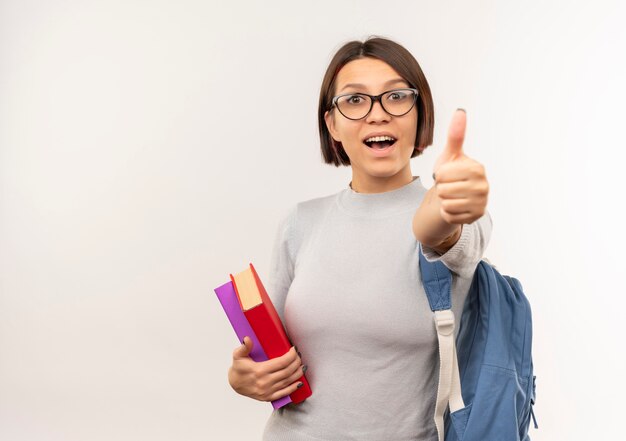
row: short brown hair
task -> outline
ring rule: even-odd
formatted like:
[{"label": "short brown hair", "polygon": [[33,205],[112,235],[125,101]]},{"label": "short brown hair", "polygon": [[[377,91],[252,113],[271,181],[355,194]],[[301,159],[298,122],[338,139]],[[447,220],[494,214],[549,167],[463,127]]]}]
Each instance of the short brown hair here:
[{"label": "short brown hair", "polygon": [[434,128],[434,108],[430,88],[421,68],[416,60],[408,50],[399,44],[387,39],[379,37],[371,37],[363,41],[351,41],[342,46],[337,52],[329,64],[322,83],[319,100],[318,115],[318,120],[322,154],[324,162],[335,166],[350,165],[350,160],[340,142],[335,141],[331,136],[326,125],[324,114],[331,109],[332,101],[335,91],[335,79],[341,68],[351,61],[362,58],[374,58],[383,61],[393,68],[408,83],[410,87],[418,89],[417,107],[418,119],[416,137],[416,144],[411,158],[418,156],[428,146],[432,144]]}]

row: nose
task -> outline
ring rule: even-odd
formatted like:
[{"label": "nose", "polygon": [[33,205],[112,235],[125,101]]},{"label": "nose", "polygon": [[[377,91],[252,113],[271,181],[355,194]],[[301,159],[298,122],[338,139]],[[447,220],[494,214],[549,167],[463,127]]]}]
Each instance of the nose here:
[{"label": "nose", "polygon": [[372,108],[370,112],[366,117],[366,122],[378,122],[389,121],[390,116],[383,108],[381,103],[380,99],[375,100],[373,104]]}]

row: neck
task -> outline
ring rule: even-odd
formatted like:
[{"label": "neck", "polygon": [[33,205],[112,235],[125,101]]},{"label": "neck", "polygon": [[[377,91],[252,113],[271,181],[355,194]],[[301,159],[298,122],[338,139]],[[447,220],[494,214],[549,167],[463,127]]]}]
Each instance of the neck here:
[{"label": "neck", "polygon": [[357,172],[353,169],[352,179],[350,186],[356,193],[381,193],[395,190],[404,186],[412,182],[413,178],[410,167],[406,167],[405,169],[392,176],[384,177],[380,177],[368,175],[363,175]]}]

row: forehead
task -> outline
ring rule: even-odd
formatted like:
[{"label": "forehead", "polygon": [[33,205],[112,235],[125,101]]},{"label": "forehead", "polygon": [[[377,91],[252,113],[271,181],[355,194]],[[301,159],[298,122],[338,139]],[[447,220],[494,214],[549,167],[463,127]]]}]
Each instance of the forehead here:
[{"label": "forehead", "polygon": [[388,64],[381,60],[373,58],[361,58],[347,63],[338,73],[336,79],[336,92],[356,90],[372,93],[378,93],[383,91],[390,87],[399,86],[405,86],[409,84]]}]

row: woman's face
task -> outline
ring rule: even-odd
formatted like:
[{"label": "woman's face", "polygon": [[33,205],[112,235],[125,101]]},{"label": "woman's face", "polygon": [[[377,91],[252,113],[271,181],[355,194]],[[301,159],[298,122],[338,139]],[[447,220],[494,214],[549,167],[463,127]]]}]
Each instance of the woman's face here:
[{"label": "woman's face", "polygon": [[[325,114],[326,123],[333,140],[341,142],[351,162],[353,176],[352,183],[354,189],[358,191],[384,191],[401,186],[411,181],[410,158],[415,146],[417,122],[417,106],[413,107],[410,112],[402,116],[392,116],[384,111],[377,101],[368,115],[360,120],[351,120],[345,117],[335,108]],[[362,58],[347,63],[336,76],[335,96],[350,93],[365,93],[375,96],[392,89],[409,87],[408,83],[388,64],[380,60],[372,58]],[[373,136],[386,136],[396,139],[391,146],[381,149],[381,145],[369,141]]]}]

